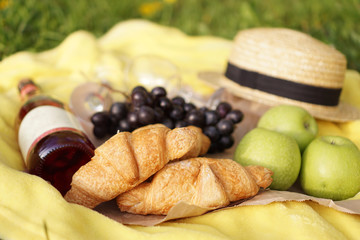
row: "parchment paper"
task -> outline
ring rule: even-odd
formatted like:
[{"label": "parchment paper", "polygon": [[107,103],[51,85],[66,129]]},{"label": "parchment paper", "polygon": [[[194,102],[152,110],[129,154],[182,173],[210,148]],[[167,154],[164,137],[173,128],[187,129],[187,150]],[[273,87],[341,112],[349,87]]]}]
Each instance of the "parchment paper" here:
[{"label": "parchment paper", "polygon": [[[305,201],[313,201],[324,206],[330,207],[340,211],[352,214],[360,214],[360,200],[355,200],[333,201],[329,199],[316,198],[303,193],[298,182],[296,182],[288,191],[262,190],[255,196],[249,199],[245,199],[232,203],[228,206],[220,209],[202,208],[198,206],[191,205],[184,202],[180,202],[172,208],[166,216],[160,215],[147,215],[145,216],[121,212],[117,206],[115,200],[103,203],[95,208],[95,210],[104,215],[123,224],[147,226],[153,226],[166,221],[182,218],[197,216],[213,211],[221,211],[225,209],[250,205],[265,205],[273,202],[296,201],[302,202]],[[216,158],[233,158],[233,154],[237,144],[248,131],[255,127],[259,118],[270,107],[260,104],[241,99],[227,93],[222,95],[222,99],[231,102],[233,108],[239,109],[243,112],[245,116],[242,122],[237,125],[233,135],[235,139],[235,143],[234,146],[223,153],[217,154],[208,154],[207,157]]]}]

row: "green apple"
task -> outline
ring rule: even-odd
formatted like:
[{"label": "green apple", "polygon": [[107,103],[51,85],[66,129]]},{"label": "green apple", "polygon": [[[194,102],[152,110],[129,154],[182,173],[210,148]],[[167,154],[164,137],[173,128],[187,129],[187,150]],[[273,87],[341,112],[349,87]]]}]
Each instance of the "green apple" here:
[{"label": "green apple", "polygon": [[262,128],[255,128],[247,133],[240,141],[236,147],[234,155],[234,160],[244,166],[253,165],[259,165],[270,169],[273,173],[273,181],[270,187],[271,189],[282,190],[286,190],[293,185],[297,178],[301,167],[301,154],[297,143],[293,138],[278,132],[273,131]]},{"label": "green apple", "polygon": [[271,130],[277,131],[292,137],[296,140],[299,146],[301,152],[303,152],[308,144],[315,138],[318,132],[318,126],[316,121],[312,115],[307,111],[300,107],[292,105],[280,105],[271,108],[266,112],[262,116],[259,120],[257,126]]},{"label": "green apple", "polygon": [[353,142],[346,138],[338,136],[325,136],[314,139],[308,146],[303,154],[302,166],[299,178],[302,187],[305,193],[316,197],[327,198],[335,200],[342,200],[355,196],[360,190],[360,152],[356,145]]}]

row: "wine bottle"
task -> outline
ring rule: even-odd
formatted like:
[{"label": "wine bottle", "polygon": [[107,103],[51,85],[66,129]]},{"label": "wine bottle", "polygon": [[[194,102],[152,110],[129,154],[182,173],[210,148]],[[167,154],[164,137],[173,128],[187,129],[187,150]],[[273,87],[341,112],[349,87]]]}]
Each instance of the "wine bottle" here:
[{"label": "wine bottle", "polygon": [[90,160],[94,153],[94,146],[84,132],[80,124],[65,104],[49,96],[42,94],[39,87],[30,79],[24,79],[19,82],[18,87],[22,104],[16,120],[16,128],[18,136],[18,142],[25,164],[27,172],[38,176],[51,183],[63,195],[69,190],[73,174],[83,165]]}]

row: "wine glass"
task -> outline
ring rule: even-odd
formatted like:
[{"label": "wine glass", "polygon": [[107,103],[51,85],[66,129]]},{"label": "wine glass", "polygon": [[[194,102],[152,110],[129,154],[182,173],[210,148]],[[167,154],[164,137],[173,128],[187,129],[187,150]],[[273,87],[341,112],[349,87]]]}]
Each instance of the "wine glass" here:
[{"label": "wine glass", "polygon": [[198,74],[198,78],[202,81],[209,86],[214,89],[214,91],[208,98],[202,99],[202,101],[205,105],[207,108],[212,109],[214,110],[219,103],[223,101],[227,101],[228,99],[227,98],[229,94],[224,87],[219,86],[219,82],[222,76],[222,73],[218,72],[210,71],[200,71]]},{"label": "wine glass", "polygon": [[124,78],[127,89],[132,89],[138,85],[143,85],[148,91],[155,87],[160,86],[164,87],[168,91],[168,95],[171,96],[178,94],[181,88],[181,79],[179,70],[177,66],[169,60],[159,56],[155,55],[141,55],[136,57],[125,67],[124,72]]},{"label": "wine glass", "polygon": [[94,136],[93,131],[93,126],[91,122],[91,116],[95,113],[109,110],[111,106],[114,101],[126,101],[128,97],[126,90],[120,90],[113,88],[107,78],[109,71],[113,71],[111,67],[98,67],[95,71],[95,76],[89,77],[85,74],[83,74],[87,81],[77,86],[73,91],[70,97],[69,106],[71,110],[75,115],[78,119],[90,140],[96,147],[102,144],[104,140],[99,139]]}]

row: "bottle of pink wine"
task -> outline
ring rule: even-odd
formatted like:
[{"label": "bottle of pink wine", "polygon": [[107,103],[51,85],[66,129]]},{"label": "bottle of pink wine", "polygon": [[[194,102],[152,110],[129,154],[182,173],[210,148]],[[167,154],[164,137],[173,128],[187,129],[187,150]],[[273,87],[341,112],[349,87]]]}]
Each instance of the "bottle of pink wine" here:
[{"label": "bottle of pink wine", "polygon": [[19,82],[18,87],[20,94],[22,105],[16,120],[16,128],[18,135],[18,143],[28,172],[41,177],[52,184],[63,195],[69,190],[73,174],[83,165],[90,160],[94,153],[94,147],[84,132],[80,124],[65,104],[49,96],[42,94],[39,87],[30,79],[24,79]]}]

